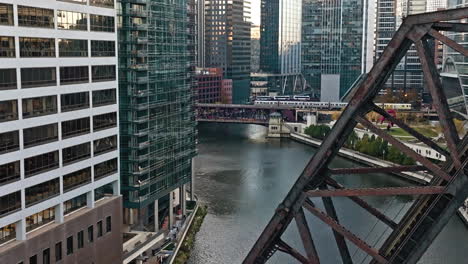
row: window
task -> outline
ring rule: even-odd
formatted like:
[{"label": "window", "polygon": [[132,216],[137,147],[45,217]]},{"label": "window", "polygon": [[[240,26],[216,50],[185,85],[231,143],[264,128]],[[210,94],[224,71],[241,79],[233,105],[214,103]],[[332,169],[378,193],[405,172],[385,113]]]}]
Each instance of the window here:
[{"label": "window", "polygon": [[29,264],[38,264],[37,259],[37,255],[34,255],[30,257],[29,260]]},{"label": "window", "polygon": [[98,221],[97,224],[97,237],[102,237],[103,235],[103,225],[102,221]]},{"label": "window", "polygon": [[94,241],[94,230],[93,226],[89,226],[88,229],[88,242],[91,243]]},{"label": "window", "polygon": [[95,201],[97,201],[106,196],[110,196],[114,194],[113,192],[113,188],[112,183],[109,183],[94,190],[94,193]]},{"label": "window", "polygon": [[9,4],[0,3],[0,25],[14,25],[14,24],[13,5]]},{"label": "window", "polygon": [[0,227],[0,244],[12,240],[16,238],[16,228],[15,224],[11,224],[6,226]]},{"label": "window", "polygon": [[109,151],[116,150],[117,148],[117,137],[116,135],[114,136],[108,137],[100,139],[94,141],[94,155],[96,156],[104,153]]},{"label": "window", "polygon": [[17,82],[16,69],[0,69],[0,90],[17,89]]},{"label": "window", "polygon": [[92,82],[111,81],[117,80],[116,79],[116,74],[115,65],[104,65],[100,66],[92,66]]},{"label": "window", "polygon": [[115,55],[115,43],[116,42],[112,41],[91,40],[91,56],[94,57],[114,57]]},{"label": "window", "polygon": [[87,108],[89,108],[89,93],[87,92],[83,92],[79,93],[65,94],[61,95],[61,108],[62,112],[70,111],[75,110]]},{"label": "window", "polygon": [[86,193],[81,195],[64,202],[64,214],[68,214],[79,209],[80,208],[85,207],[87,204],[87,198]]},{"label": "window", "polygon": [[83,13],[68,11],[57,10],[57,28],[59,29],[74,30],[87,30],[87,14]]},{"label": "window", "polygon": [[99,115],[93,117],[93,125],[94,131],[96,131],[106,129],[111,127],[115,127],[117,124],[117,113],[115,112],[111,112],[113,113],[110,113]]},{"label": "window", "polygon": [[57,96],[53,96],[39,97],[24,99],[22,100],[22,104],[23,118],[28,118],[46,115],[55,114],[57,113]]},{"label": "window", "polygon": [[77,245],[78,249],[80,249],[84,247],[84,231],[79,231],[77,234]]},{"label": "window", "polygon": [[93,103],[93,107],[97,107],[116,103],[116,90],[114,89],[109,89],[105,90],[93,91],[92,96]]},{"label": "window", "polygon": [[69,255],[73,254],[73,236],[71,236],[67,238],[67,255]]},{"label": "window", "polygon": [[21,80],[22,88],[29,88],[47,86],[53,86],[57,85],[56,74],[56,68],[49,67],[51,68],[25,68],[21,69]]},{"label": "window", "polygon": [[90,142],[78,145],[66,148],[65,147],[62,151],[63,165],[67,165],[71,163],[76,161],[85,159],[90,157],[91,155],[91,149]]},{"label": "window", "polygon": [[89,77],[88,66],[79,66],[77,67],[61,67],[60,70],[60,81],[61,85],[71,84],[78,83],[84,83],[89,82]]},{"label": "window", "polygon": [[55,217],[55,209],[56,208],[52,207],[47,209],[27,217],[26,218],[26,231],[28,232],[38,227],[48,223],[54,221]]},{"label": "window", "polygon": [[91,24],[91,31],[111,32],[115,32],[115,24],[114,17],[109,16],[95,15],[91,14],[90,16]]},{"label": "window", "polygon": [[114,6],[114,0],[90,0],[90,5],[104,7],[113,8]]},{"label": "window", "polygon": [[11,193],[0,197],[0,216],[6,215],[7,214],[18,210],[21,209],[21,193],[22,192],[18,191],[17,192]]},{"label": "window", "polygon": [[39,38],[19,37],[20,51],[20,57],[56,57],[55,50],[55,39],[51,38]]},{"label": "window", "polygon": [[18,150],[19,148],[19,131],[12,131],[10,132],[0,133],[0,154]]},{"label": "window", "polygon": [[106,233],[111,232],[112,228],[112,223],[111,216],[107,216],[106,219]]},{"label": "window", "polygon": [[78,186],[91,182],[91,168],[89,167],[84,169],[83,169],[63,176],[63,188],[64,192],[71,190]]},{"label": "window", "polygon": [[59,57],[87,57],[88,55],[88,41],[86,40],[70,39],[59,39]]},{"label": "window", "polygon": [[26,188],[25,192],[26,200],[26,206],[30,206],[38,202],[43,201],[47,199],[57,195],[60,194],[59,182],[59,178],[55,178],[55,179],[27,188]]},{"label": "window", "polygon": [[24,147],[26,148],[43,144],[50,142],[57,141],[58,139],[58,124],[56,123],[54,124],[50,124],[36,127],[28,128],[23,130],[24,143]]},{"label": "window", "polygon": [[0,122],[4,122],[8,121],[17,120],[18,118],[18,113],[17,100],[9,100],[7,101],[0,101]]},{"label": "window", "polygon": [[59,155],[58,151],[55,151],[24,159],[25,165],[24,163],[25,169],[25,175],[26,177],[30,177],[36,174],[44,172],[53,169],[57,168],[59,165]]},{"label": "window", "polygon": [[56,0],[58,1],[69,2],[79,4],[86,4],[87,2],[87,0]]},{"label": "window", "polygon": [[55,261],[57,262],[61,260],[62,260],[62,244],[61,242],[57,242],[55,245]]},{"label": "window", "polygon": [[62,137],[65,138],[82,134],[85,134],[90,132],[90,120],[88,116],[84,118],[67,121],[62,122]]},{"label": "window", "polygon": [[20,161],[17,161],[9,163],[1,165],[0,166],[0,185],[2,185],[10,182],[15,181],[20,179]]},{"label": "window", "polygon": [[0,36],[0,57],[9,58],[14,58],[15,56],[15,41],[14,37]]},{"label": "window", "polygon": [[118,171],[118,165],[117,158],[110,160],[94,165],[94,179],[96,180],[115,173]]},{"label": "window", "polygon": [[54,9],[48,9],[33,7],[22,6],[18,5],[18,26],[35,27],[54,28]]}]

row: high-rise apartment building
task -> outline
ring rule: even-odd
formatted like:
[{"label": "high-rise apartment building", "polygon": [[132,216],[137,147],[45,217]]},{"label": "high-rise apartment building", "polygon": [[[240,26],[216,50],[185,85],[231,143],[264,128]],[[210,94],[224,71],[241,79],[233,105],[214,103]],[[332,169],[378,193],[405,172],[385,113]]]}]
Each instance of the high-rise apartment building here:
[{"label": "high-rise apartment building", "polygon": [[222,68],[226,79],[232,79],[233,85],[232,89],[233,103],[245,103],[249,101],[250,87],[251,55],[250,38],[251,23],[250,18],[250,0],[210,0],[205,2],[205,67],[211,67]]},{"label": "high-rise apartment building", "polygon": [[[444,52],[444,66],[441,73],[443,85],[448,101],[450,107],[455,111],[464,115],[465,119],[468,119],[468,75],[467,58],[458,52],[446,46]],[[458,42],[466,49],[468,48],[468,33],[454,32],[449,32],[446,36]],[[448,9],[464,7],[468,7],[468,0],[447,0],[447,7]],[[468,23],[468,19],[464,19],[463,23]]]},{"label": "high-rise apartment building", "polygon": [[270,73],[281,78],[281,82],[282,92],[292,92],[297,89],[293,86],[302,84],[301,73],[301,28],[302,0],[270,0],[272,1],[263,0],[261,2],[260,55],[260,68],[263,73]]},{"label": "high-rise apartment building", "polygon": [[345,95],[360,76],[368,72],[372,66],[374,33],[375,1],[371,0],[350,0],[338,1],[304,0],[302,8],[302,72],[309,86],[315,91],[320,91],[320,100],[325,101],[338,101]]},{"label": "high-rise apartment building", "polygon": [[88,263],[118,263],[122,261],[122,247],[121,224],[122,214],[119,178],[118,118],[116,56],[117,41],[115,4],[113,0],[82,0],[66,1],[44,0],[0,0],[0,263],[78,263],[84,260]]},{"label": "high-rise apartment building", "polygon": [[119,19],[119,68],[120,76],[119,89],[121,121],[121,154],[122,160],[121,169],[122,191],[124,199],[124,222],[136,229],[157,231],[168,214],[169,227],[173,225],[173,193],[178,188],[185,199],[185,185],[191,181],[192,159],[195,154],[195,120],[193,108],[192,83],[192,70],[194,58],[190,52],[193,48],[190,43],[191,36],[187,1],[157,0],[120,0],[121,9]]}]

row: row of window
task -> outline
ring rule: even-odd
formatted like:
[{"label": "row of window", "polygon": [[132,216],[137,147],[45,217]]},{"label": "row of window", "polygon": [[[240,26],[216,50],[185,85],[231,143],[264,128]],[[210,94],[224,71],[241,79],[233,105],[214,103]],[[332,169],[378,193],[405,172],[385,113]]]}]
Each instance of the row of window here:
[{"label": "row of window", "polygon": [[[68,30],[88,30],[88,16],[90,21],[90,31],[107,32],[115,32],[115,19],[111,16],[106,16],[69,11],[61,10],[57,10],[57,28]],[[52,9],[33,7],[18,5],[18,26],[30,27],[49,28],[53,29],[55,26],[54,10]],[[9,4],[0,3],[0,25],[7,25],[14,26],[14,18],[13,5]]]},{"label": "row of window", "polygon": [[[38,227],[55,220],[55,211],[54,207],[52,207],[29,216],[25,218],[26,226],[26,231],[28,232]],[[7,213],[17,210],[21,207],[20,202],[20,191],[1,197],[0,198],[0,207],[1,211],[0,216]],[[66,201],[63,203],[64,209],[64,214],[66,215],[87,205],[87,194],[86,193]],[[0,227],[0,244],[16,238],[16,227],[14,223],[6,226]],[[112,184],[107,184],[94,190],[95,202],[108,194],[113,194]],[[105,229],[109,232],[111,228],[110,226]],[[92,234],[90,231],[91,227],[88,230],[88,234]],[[93,236],[89,236],[92,242]],[[99,235],[102,232],[98,232]]]},{"label": "row of window", "polygon": [[[25,189],[25,198],[26,206],[30,206],[60,194],[60,178],[55,178],[55,179],[45,182],[36,185]],[[64,193],[74,189],[80,186],[91,182],[91,167],[87,167],[87,168],[76,171],[63,176],[63,191]],[[20,209],[21,207],[21,198],[20,191],[0,197],[0,216],[5,215]],[[94,165],[93,169],[95,174],[95,180],[99,179],[117,172],[117,160],[116,158]],[[39,215],[33,215],[26,219],[27,221],[27,231],[31,230],[45,223],[50,219],[53,219],[53,212],[48,211],[44,211]],[[65,213],[70,213],[73,209],[72,207],[80,206],[84,203],[86,203],[86,196],[84,200],[78,203],[75,201],[70,201],[70,203],[66,204]],[[2,165],[0,167],[9,166],[10,164]],[[3,174],[1,179],[4,179]],[[13,163],[19,163],[18,161]]]},{"label": "row of window", "polygon": [[[46,96],[22,99],[22,115],[23,119],[30,118],[58,113],[57,96],[53,95],[54,96]],[[90,107],[89,96],[89,92],[79,92],[81,93],[63,94],[60,96],[61,100],[61,112],[65,112],[86,109]],[[18,120],[18,105],[17,100],[9,100],[5,101],[0,101],[0,122]],[[93,91],[93,107],[99,107],[116,103],[116,90],[114,89]]]},{"label": "row of window", "polygon": [[[20,57],[56,57],[55,40],[54,38],[43,38],[19,37]],[[88,40],[78,39],[58,39],[59,53],[59,57],[88,57]],[[115,41],[91,40],[91,57],[115,57]],[[9,36],[0,36],[0,57],[12,58],[16,57],[15,44],[15,37]]]},{"label": "row of window", "polygon": [[[24,129],[23,134],[24,147],[26,148],[52,142],[58,140],[58,127],[57,123]],[[72,120],[62,122],[62,137],[63,139],[88,133],[90,133],[90,121],[89,117]],[[6,153],[19,150],[20,145],[19,142],[19,130],[0,133],[0,154]],[[93,122],[94,131],[97,131],[117,126],[116,112],[95,116]]]},{"label": "row of window", "polygon": [[[77,233],[76,244],[76,248],[74,245],[75,240],[73,235],[66,238],[66,255],[72,255],[76,249],[77,250],[84,248],[85,244],[85,234],[83,229]],[[60,241],[55,244],[55,262],[59,262],[63,259],[62,242]],[[49,248],[42,251],[42,264],[51,264],[51,253]],[[93,243],[95,238],[94,235],[94,226],[92,225],[87,228],[87,243]],[[98,221],[96,225],[97,227],[97,238],[101,238],[104,234],[103,221]],[[109,234],[112,230],[112,219],[110,215],[106,217],[106,223],[105,232]],[[35,264],[39,263],[37,259],[37,255],[34,255],[29,258],[29,264]]]},{"label": "row of window", "polygon": [[[31,88],[49,86],[56,86],[57,84],[56,67],[49,67],[47,68],[21,68],[21,84],[22,88]],[[89,75],[88,66],[74,66],[72,67],[60,67],[60,85],[64,85],[84,83],[89,83]],[[116,79],[116,72],[115,65],[101,65],[99,66],[92,66],[92,74],[91,72],[92,82],[115,81]],[[17,89],[17,78],[16,69],[0,69],[0,90]]]},{"label": "row of window", "polygon": [[[92,6],[105,7],[110,8],[114,8],[114,0],[89,0],[89,4]],[[88,0],[56,0],[58,1],[69,2],[74,3],[87,5]]]},{"label": "row of window", "polygon": [[[43,172],[53,169],[58,168],[60,162],[58,150],[27,158],[24,161],[25,177],[30,177]],[[85,159],[91,158],[91,142],[81,144],[62,149],[62,162],[63,166]],[[94,156],[97,156],[107,152],[112,151],[117,149],[117,135],[112,136],[99,139],[93,141],[93,150]]]}]

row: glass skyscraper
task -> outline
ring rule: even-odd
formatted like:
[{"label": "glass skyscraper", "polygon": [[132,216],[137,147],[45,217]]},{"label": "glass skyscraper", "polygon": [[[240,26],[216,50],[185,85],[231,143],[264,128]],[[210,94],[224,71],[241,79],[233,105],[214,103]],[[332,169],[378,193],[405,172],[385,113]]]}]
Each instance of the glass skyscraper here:
[{"label": "glass skyscraper", "polygon": [[300,76],[301,70],[301,24],[302,0],[261,0],[261,26],[260,31],[261,37],[260,42],[261,46],[260,53],[260,68],[262,73],[270,74],[281,81],[282,91],[269,91],[272,92],[278,92],[282,93],[286,91],[290,92],[296,90],[293,86],[298,84],[297,80]]},{"label": "glass skyscraper", "polygon": [[372,65],[372,53],[374,26],[374,1],[368,0],[351,0],[341,1],[319,0],[304,0],[302,14],[302,72],[310,87],[315,91],[320,91],[322,101],[331,101],[340,100],[361,75],[369,71]]},{"label": "glass skyscraper", "polygon": [[188,4],[186,0],[121,0],[119,23],[119,83],[121,139],[121,172],[122,192],[124,199],[124,215],[126,223],[140,228],[155,222],[156,230],[164,216],[161,212],[169,212],[169,224],[171,222],[173,190],[180,189],[183,194],[185,186],[191,179],[191,165],[195,152],[195,123],[191,87],[193,60],[193,40],[191,35],[193,30],[187,23],[194,17],[188,12]]}]

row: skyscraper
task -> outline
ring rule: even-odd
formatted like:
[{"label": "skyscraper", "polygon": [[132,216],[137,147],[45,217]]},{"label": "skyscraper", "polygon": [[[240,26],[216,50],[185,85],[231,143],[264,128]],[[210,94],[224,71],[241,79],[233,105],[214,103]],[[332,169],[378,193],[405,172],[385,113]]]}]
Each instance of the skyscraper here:
[{"label": "skyscraper", "polygon": [[310,87],[315,91],[320,91],[320,98],[324,101],[338,101],[344,96],[361,75],[369,71],[372,66],[372,54],[374,27],[374,0],[351,0],[341,1],[319,0],[303,0],[302,16],[302,72]]},{"label": "skyscraper", "polygon": [[[116,15],[114,0],[70,1],[60,1],[0,0],[0,104],[0,245],[0,263],[71,263],[85,259],[90,263],[118,263],[122,261],[122,247],[121,224],[122,215],[119,178],[118,118],[116,56],[117,39],[115,19]],[[105,250],[107,254],[95,254]]]},{"label": "skyscraper", "polygon": [[[448,47],[445,47],[444,54],[444,65],[441,73],[443,85],[448,101],[450,107],[457,112],[462,114],[468,120],[468,75],[467,58],[458,52]],[[460,44],[466,49],[468,48],[468,42],[466,42],[468,35],[467,33],[461,33],[451,32],[446,35]],[[468,0],[447,0],[447,8],[449,9],[453,8],[468,7]],[[468,20],[464,19],[463,23],[467,23]]]},{"label": "skyscraper", "polygon": [[190,45],[191,34],[187,1],[157,0],[121,0],[121,15],[119,19],[119,64],[120,78],[119,89],[121,120],[121,151],[122,161],[121,168],[122,192],[124,199],[124,213],[125,223],[138,230],[158,230],[163,219],[168,216],[170,226],[174,225],[173,210],[173,195],[177,188],[182,196],[182,202],[185,198],[185,185],[191,181],[192,158],[195,154],[195,123],[191,85],[194,56],[188,52],[194,48]]},{"label": "skyscraper", "polygon": [[281,79],[281,85],[283,92],[288,88],[289,92],[295,90],[293,86],[298,84],[298,80],[301,76],[301,28],[302,0],[262,0],[261,2],[260,57],[260,68],[263,73],[270,73]]},{"label": "skyscraper", "polygon": [[250,0],[211,0],[205,2],[205,67],[211,67],[222,68],[226,79],[232,79],[233,83],[232,91],[234,103],[245,103],[249,101],[250,85],[251,57],[250,36],[251,21],[250,20]]}]

